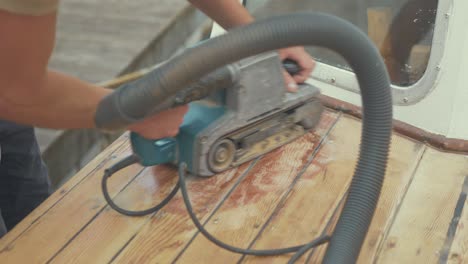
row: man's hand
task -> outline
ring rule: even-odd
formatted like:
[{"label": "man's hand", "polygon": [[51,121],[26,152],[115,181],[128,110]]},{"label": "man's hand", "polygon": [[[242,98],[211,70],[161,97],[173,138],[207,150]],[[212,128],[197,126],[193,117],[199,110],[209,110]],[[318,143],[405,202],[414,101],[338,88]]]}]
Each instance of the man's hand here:
[{"label": "man's hand", "polygon": [[302,70],[297,75],[292,76],[287,72],[283,69],[283,74],[287,88],[288,92],[296,92],[298,88],[297,84],[302,83],[306,81],[313,70],[315,66],[315,62],[312,57],[308,54],[302,46],[298,46],[296,47],[292,47],[286,48],[279,50],[279,56],[281,60],[289,59],[293,60],[298,63],[298,64]]},{"label": "man's hand", "polygon": [[[245,7],[237,0],[220,0],[216,1],[210,0],[187,0],[214,20],[225,29],[229,30],[229,29],[252,23],[255,20]],[[302,69],[302,70],[298,75],[292,76],[285,71],[283,73],[288,92],[297,92],[297,83],[303,83],[308,77],[312,71],[315,65],[315,63],[311,56],[305,51],[303,47],[297,47],[292,47],[279,50],[279,53],[281,60],[289,58],[297,62]]]},{"label": "man's hand", "polygon": [[184,105],[176,108],[170,109],[166,111],[161,112],[138,123],[132,125],[128,127],[129,130],[135,132],[141,136],[148,139],[159,139],[169,137],[173,137],[177,135],[179,131],[179,127],[183,121],[184,117],[188,110],[188,106]]}]

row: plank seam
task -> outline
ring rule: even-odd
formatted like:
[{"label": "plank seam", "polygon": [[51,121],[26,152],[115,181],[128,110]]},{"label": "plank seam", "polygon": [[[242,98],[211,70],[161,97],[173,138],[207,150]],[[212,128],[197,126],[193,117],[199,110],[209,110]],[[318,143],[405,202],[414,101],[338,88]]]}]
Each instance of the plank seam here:
[{"label": "plank seam", "polygon": [[[242,174],[236,182],[232,187],[224,196],[218,203],[211,213],[207,219],[203,224],[204,227],[211,219],[223,204],[226,200],[248,174],[257,163],[263,156],[264,155],[261,156],[256,158]],[[200,232],[197,228],[195,233],[186,245],[181,250],[171,263],[176,263],[177,260],[184,254],[186,250],[191,244],[193,242]]]},{"label": "plank seam", "polygon": [[381,253],[384,248],[385,241],[387,241],[388,237],[389,234],[392,229],[396,219],[398,215],[405,200],[409,190],[412,184],[419,167],[425,155],[427,150],[427,146],[422,144],[423,148],[421,151],[421,154],[414,169],[408,182],[407,187],[404,191],[399,204],[397,205],[394,213],[390,218],[391,221],[389,225],[387,230],[385,231],[381,240],[378,245],[373,263],[377,263]]},{"label": "plank seam", "polygon": [[151,216],[146,219],[147,220],[143,222],[140,228],[138,228],[135,232],[123,246],[116,252],[108,263],[110,263],[114,262],[117,258],[125,249],[136,237],[140,232],[143,228],[145,228],[148,223],[151,222],[152,219],[161,212],[164,210],[162,209],[151,214]]},{"label": "plank seam", "polygon": [[452,219],[448,228],[446,238],[442,248],[442,253],[439,259],[439,263],[447,263],[449,255],[455,236],[460,218],[462,214],[467,197],[468,185],[468,176],[465,176],[464,183],[457,202]]},{"label": "plank seam", "polygon": [[[348,184],[347,189],[344,194],[340,199],[338,203],[334,209],[332,214],[328,220],[322,231],[321,236],[323,236],[330,232],[330,230],[328,230],[332,225],[336,216],[338,215],[339,210],[342,206],[344,203],[349,192],[350,186],[350,184]],[[306,260],[305,263],[309,263],[311,259],[315,253],[317,251],[318,247],[314,248],[313,247],[311,251],[310,251]]]},{"label": "plank seam", "polygon": [[[396,210],[395,210],[394,214],[389,216],[391,223],[389,227],[386,232],[384,230],[384,237],[380,240],[379,244],[376,248],[376,252],[374,262],[374,264],[383,247],[383,241],[385,241],[387,237],[389,231],[399,211],[410,185],[411,185],[412,181],[426,150],[426,146],[422,144],[421,143],[421,147],[422,149],[418,152],[419,154],[417,160],[416,165],[412,171],[411,174],[410,179],[408,182],[407,188],[405,189],[400,202],[397,206]],[[344,199],[349,191],[350,185],[348,184],[347,190],[344,195],[342,199],[337,206],[336,210],[341,206],[344,201]],[[309,255],[305,263],[309,263],[314,253],[315,249],[313,249],[309,254]],[[336,217],[336,211],[335,211],[327,224],[326,228],[324,231],[328,228],[334,217]]]},{"label": "plank seam", "polygon": [[[109,264],[115,261],[115,260],[120,254],[134,239],[138,234],[141,229],[142,228],[140,228],[122,247],[118,250],[110,260],[108,263]],[[146,225],[147,222],[144,222],[142,226]],[[157,214],[157,211],[156,213],[153,214]]]},{"label": "plank seam", "polygon": [[[59,255],[65,248],[72,243],[75,238],[79,235],[97,218],[105,209],[109,207],[106,203],[105,203],[99,211],[86,223],[59,249],[46,263],[52,263],[50,262]],[[119,195],[146,169],[142,168],[119,192],[112,197],[113,198],[117,197]]]},{"label": "plank seam", "polygon": [[110,155],[101,162],[92,170],[74,185],[65,192],[54,203],[35,219],[21,232],[10,242],[6,245],[5,246],[4,248],[0,249],[0,252],[10,247],[14,243],[25,233],[33,226],[46,214],[52,209],[73,190],[87,179],[89,178],[89,176],[95,173],[100,169],[108,162],[112,159],[112,157],[116,152],[126,148],[121,147],[125,144],[125,141],[121,141],[123,142],[118,146],[117,146],[115,150],[110,153]]},{"label": "plank seam", "polygon": [[[261,228],[250,244],[249,243],[248,249],[250,249],[258,240],[263,232],[283,207],[287,201],[294,187],[301,177],[307,170],[322,147],[324,142],[327,140],[330,133],[338,122],[342,115],[343,114],[339,113],[331,126],[327,130],[317,145],[309,156],[307,162],[297,174],[292,182],[286,191],[282,196],[280,200],[268,219]],[[243,254],[241,258],[239,259],[237,263],[241,263],[247,255]]]}]

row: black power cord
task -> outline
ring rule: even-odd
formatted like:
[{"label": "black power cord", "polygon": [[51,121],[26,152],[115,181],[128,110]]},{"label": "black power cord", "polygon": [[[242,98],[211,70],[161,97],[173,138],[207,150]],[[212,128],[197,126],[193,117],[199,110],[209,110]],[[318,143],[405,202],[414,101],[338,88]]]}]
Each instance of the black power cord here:
[{"label": "black power cord", "polygon": [[130,155],[121,160],[109,168],[105,170],[104,175],[101,182],[102,193],[103,193],[105,199],[111,208],[122,214],[129,216],[142,216],[150,214],[158,211],[164,207],[176,194],[179,189],[179,184],[178,182],[168,196],[163,199],[160,203],[153,207],[145,210],[137,211],[132,211],[124,209],[115,204],[109,194],[107,186],[107,182],[108,178],[112,176],[116,172],[131,165],[139,162],[139,158],[135,155]]},{"label": "black power cord", "polygon": [[124,209],[115,204],[109,195],[107,187],[107,180],[116,172],[133,164],[138,163],[139,159],[135,155],[131,155],[116,163],[105,171],[101,185],[103,194],[110,207],[122,214],[129,216],[141,216],[153,213],[159,210],[167,204],[175,195],[180,188],[184,202],[190,217],[197,229],[211,242],[224,249],[235,253],[258,256],[271,256],[297,252],[292,257],[288,263],[293,263],[298,260],[301,256],[309,250],[330,241],[331,237],[328,235],[321,236],[308,243],[291,247],[277,249],[261,250],[243,249],[229,245],[219,240],[213,236],[205,229],[196,216],[193,210],[188,193],[185,180],[186,168],[186,164],[184,163],[180,164],[178,168],[179,181],[178,182],[168,196],[159,204],[149,209],[140,211],[132,211]]}]

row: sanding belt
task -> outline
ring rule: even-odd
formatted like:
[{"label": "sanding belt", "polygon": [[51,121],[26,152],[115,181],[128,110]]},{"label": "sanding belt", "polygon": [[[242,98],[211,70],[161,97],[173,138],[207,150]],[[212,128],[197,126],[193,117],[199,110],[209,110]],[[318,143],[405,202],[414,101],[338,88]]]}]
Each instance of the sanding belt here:
[{"label": "sanding belt", "polygon": [[0,0],[0,10],[4,10],[12,13],[24,15],[31,15],[36,16],[45,15],[51,13],[57,9],[59,0]]}]

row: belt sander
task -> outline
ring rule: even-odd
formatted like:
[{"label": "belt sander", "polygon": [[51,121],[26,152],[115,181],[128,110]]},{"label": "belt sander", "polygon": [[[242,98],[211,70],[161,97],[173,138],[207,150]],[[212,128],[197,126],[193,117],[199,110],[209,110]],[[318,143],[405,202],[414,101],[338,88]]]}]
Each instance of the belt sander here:
[{"label": "belt sander", "polygon": [[176,137],[156,140],[148,140],[132,132],[130,137],[133,152],[137,155],[142,165],[147,166],[162,164],[176,164],[185,163],[189,173],[200,176],[210,176],[251,160],[296,139],[314,127],[320,119],[323,107],[318,99],[319,91],[316,87],[306,84],[299,85],[298,93],[287,93],[282,73],[283,66],[292,76],[301,70],[291,59],[281,62],[276,53],[269,53],[248,58],[222,68],[208,75],[174,96],[174,106],[189,103],[189,109]]}]

